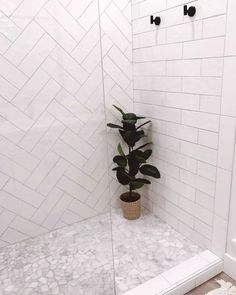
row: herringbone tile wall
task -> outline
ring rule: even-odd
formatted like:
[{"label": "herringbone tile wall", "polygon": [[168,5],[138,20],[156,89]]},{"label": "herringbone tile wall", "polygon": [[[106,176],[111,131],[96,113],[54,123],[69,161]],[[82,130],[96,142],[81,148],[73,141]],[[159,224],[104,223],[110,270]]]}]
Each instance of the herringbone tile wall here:
[{"label": "herringbone tile wall", "polygon": [[[132,54],[131,13],[130,0],[101,0],[99,6],[98,0],[0,0],[0,114],[1,118],[0,133],[0,247],[39,235],[52,230],[96,215],[107,210],[109,203],[109,195],[107,161],[107,141],[105,119],[115,119],[110,107],[114,102],[127,109],[133,108],[132,89]],[[105,85],[106,111],[105,115],[103,90]],[[100,36],[102,37],[103,63],[101,61],[101,49]],[[99,23],[99,10],[101,19]]]}]

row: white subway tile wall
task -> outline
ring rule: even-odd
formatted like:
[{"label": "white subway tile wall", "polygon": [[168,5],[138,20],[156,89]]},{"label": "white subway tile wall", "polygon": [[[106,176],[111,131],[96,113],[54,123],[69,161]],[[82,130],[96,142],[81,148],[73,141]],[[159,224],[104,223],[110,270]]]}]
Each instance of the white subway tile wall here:
[{"label": "white subway tile wall", "polygon": [[[211,248],[217,255],[221,256],[225,253],[226,230],[226,224],[228,216],[234,153],[236,120],[236,62],[235,17],[234,13],[236,5],[234,0],[196,0],[192,1],[174,0],[133,0],[133,30],[134,86],[134,108],[136,112],[146,115],[152,119],[152,123],[153,161],[161,170],[162,177],[161,181],[154,181],[153,185],[142,194],[147,196],[144,204],[182,233],[204,247]],[[183,15],[183,7],[186,3],[196,6],[197,12],[193,18]],[[161,25],[157,27],[150,24],[150,15],[162,17]]]},{"label": "white subway tile wall", "polygon": [[[111,104],[117,104],[128,110],[133,110],[131,0],[63,0],[39,0],[35,2],[30,0],[0,0],[0,7],[0,171],[0,248],[44,233],[49,231],[96,215],[108,210],[110,196],[108,188],[107,152],[103,82],[104,76],[108,119],[114,120],[114,113],[110,112]],[[114,187],[115,194],[118,187]],[[99,24],[99,11],[101,19]]]}]

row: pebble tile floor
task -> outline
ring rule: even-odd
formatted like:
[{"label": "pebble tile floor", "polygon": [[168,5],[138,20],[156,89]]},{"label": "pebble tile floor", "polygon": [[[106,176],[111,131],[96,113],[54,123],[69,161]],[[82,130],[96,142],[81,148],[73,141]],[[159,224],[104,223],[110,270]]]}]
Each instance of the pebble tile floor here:
[{"label": "pebble tile floor", "polygon": [[119,210],[113,210],[112,215],[112,232],[113,244],[111,237],[111,229],[110,214],[104,214],[47,234],[43,236],[14,245],[0,249],[0,295],[116,295],[120,295],[201,252],[200,248],[185,238],[159,219],[149,212],[144,210],[140,219],[135,221],[124,220]]}]

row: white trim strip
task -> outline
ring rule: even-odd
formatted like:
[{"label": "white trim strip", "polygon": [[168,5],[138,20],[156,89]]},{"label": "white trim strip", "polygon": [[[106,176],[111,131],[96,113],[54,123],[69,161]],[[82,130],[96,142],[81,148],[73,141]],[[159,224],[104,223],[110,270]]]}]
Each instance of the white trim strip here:
[{"label": "white trim strip", "polygon": [[221,259],[210,251],[206,250],[173,268],[139,286],[125,293],[124,295],[182,295],[198,286],[223,271],[223,260]]}]

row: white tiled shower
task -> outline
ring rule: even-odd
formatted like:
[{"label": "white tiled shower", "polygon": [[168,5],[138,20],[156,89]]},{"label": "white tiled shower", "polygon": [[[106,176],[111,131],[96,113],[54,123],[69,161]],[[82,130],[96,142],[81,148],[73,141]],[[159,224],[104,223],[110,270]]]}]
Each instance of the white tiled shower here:
[{"label": "white tiled shower", "polygon": [[[234,0],[65,0],[0,0],[0,231],[1,254],[8,253],[10,257],[16,248],[22,255],[24,247],[33,247],[30,241],[37,241],[40,245],[57,233],[55,240],[57,246],[71,242],[71,252],[76,246],[75,241],[83,245],[79,231],[83,233],[85,241],[100,251],[107,248],[107,256],[95,266],[96,277],[90,282],[94,287],[87,286],[86,294],[105,294],[101,284],[106,285],[107,294],[111,295],[110,283],[114,280],[119,286],[117,294],[128,289],[123,285],[122,274],[127,273],[121,268],[116,272],[116,263],[127,253],[119,242],[124,225],[117,215],[118,197],[122,190],[111,171],[111,162],[118,140],[115,134],[106,129],[106,123],[118,119],[117,113],[112,109],[113,103],[130,112],[136,112],[151,119],[153,123],[148,131],[153,144],[153,163],[160,169],[162,178],[142,191],[144,216],[139,227],[146,231],[149,223],[153,222],[149,234],[164,221],[185,239],[204,249],[209,249],[222,260],[227,252],[227,270],[232,276],[236,256],[235,243],[235,176],[233,172],[236,120],[235,85],[236,75],[235,4]],[[144,273],[142,279],[135,271],[130,273],[133,287],[142,283],[151,274]],[[183,4],[196,7],[196,16],[192,18],[183,15]],[[160,26],[150,25],[150,15],[162,17]],[[66,229],[75,224],[76,239],[70,239]],[[0,290],[4,294],[17,294],[12,288]],[[104,234],[104,247],[99,248],[100,239],[95,237]],[[100,277],[101,281],[96,290],[96,281]],[[41,294],[56,292],[56,288]],[[130,259],[121,262],[129,265]],[[146,219],[148,213],[152,219]],[[159,221],[153,221],[156,216]]]}]

